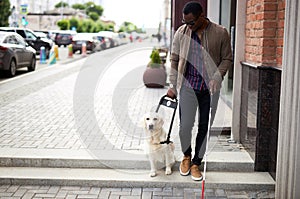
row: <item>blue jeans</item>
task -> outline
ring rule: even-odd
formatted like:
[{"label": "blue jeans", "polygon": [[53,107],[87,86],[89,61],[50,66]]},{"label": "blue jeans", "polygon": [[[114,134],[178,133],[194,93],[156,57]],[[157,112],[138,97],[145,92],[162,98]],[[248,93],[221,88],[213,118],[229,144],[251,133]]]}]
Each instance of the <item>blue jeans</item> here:
[{"label": "blue jeans", "polygon": [[192,141],[192,130],[195,122],[196,112],[198,109],[198,129],[195,142],[194,156],[192,159],[192,164],[200,165],[202,160],[205,153],[206,145],[206,137],[208,128],[210,108],[210,101],[211,103],[210,95],[208,90],[200,91],[196,91],[190,88],[183,86],[180,91],[179,104],[179,116],[180,120],[179,129],[179,133],[182,151],[185,156],[192,156],[192,149],[191,145]]}]

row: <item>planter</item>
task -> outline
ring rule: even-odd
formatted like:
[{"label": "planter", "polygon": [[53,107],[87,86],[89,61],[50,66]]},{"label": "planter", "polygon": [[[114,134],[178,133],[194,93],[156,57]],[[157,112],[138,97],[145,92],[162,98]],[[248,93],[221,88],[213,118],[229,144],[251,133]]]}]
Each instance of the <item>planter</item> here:
[{"label": "planter", "polygon": [[164,88],[165,84],[166,86],[166,81],[167,75],[164,66],[158,67],[153,68],[148,66],[144,72],[143,77],[143,81],[145,86],[149,88]]}]

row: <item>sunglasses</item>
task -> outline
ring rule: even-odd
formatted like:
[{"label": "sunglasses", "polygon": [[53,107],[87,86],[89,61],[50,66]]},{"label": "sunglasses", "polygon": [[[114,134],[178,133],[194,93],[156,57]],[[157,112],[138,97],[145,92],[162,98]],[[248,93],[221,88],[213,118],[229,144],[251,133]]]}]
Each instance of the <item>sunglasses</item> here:
[{"label": "sunglasses", "polygon": [[196,25],[195,24],[199,17],[197,19],[189,22],[187,22],[183,19],[182,18],[182,23],[190,26]]},{"label": "sunglasses", "polygon": [[182,19],[182,23],[188,25],[192,26],[195,25],[195,21],[186,22],[183,20]]}]

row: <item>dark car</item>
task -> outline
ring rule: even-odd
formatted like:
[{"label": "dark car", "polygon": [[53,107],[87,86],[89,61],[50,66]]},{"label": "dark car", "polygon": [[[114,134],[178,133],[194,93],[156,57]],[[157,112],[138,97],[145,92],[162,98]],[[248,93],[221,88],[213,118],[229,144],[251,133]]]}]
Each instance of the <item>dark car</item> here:
[{"label": "dark car", "polygon": [[73,32],[65,31],[61,31],[56,33],[54,41],[56,45],[61,46],[65,46],[65,47],[70,44],[72,43],[73,36],[77,33]]},{"label": "dark car", "polygon": [[17,68],[27,67],[29,72],[30,71],[34,71],[36,67],[36,52],[32,47],[28,45],[24,39],[18,34],[13,32],[1,32],[0,30],[0,70],[3,70],[7,76],[11,77],[15,76]]},{"label": "dark car", "polygon": [[52,44],[48,41],[35,35],[33,31],[29,29],[25,28],[7,27],[0,27],[0,31],[13,32],[15,32],[22,36],[29,45],[33,47],[36,51],[36,55],[37,53],[39,55],[41,47],[45,47],[46,57],[49,58],[50,51],[52,47]]}]

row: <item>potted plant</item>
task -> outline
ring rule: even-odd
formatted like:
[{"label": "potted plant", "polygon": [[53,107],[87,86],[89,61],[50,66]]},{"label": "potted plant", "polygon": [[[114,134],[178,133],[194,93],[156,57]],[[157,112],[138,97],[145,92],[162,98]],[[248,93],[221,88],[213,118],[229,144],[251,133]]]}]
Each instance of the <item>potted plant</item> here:
[{"label": "potted plant", "polygon": [[149,88],[163,88],[165,85],[167,76],[164,64],[161,59],[159,50],[155,48],[154,48],[151,53],[150,57],[150,61],[147,65],[145,72],[144,70],[143,79],[144,85]]}]

